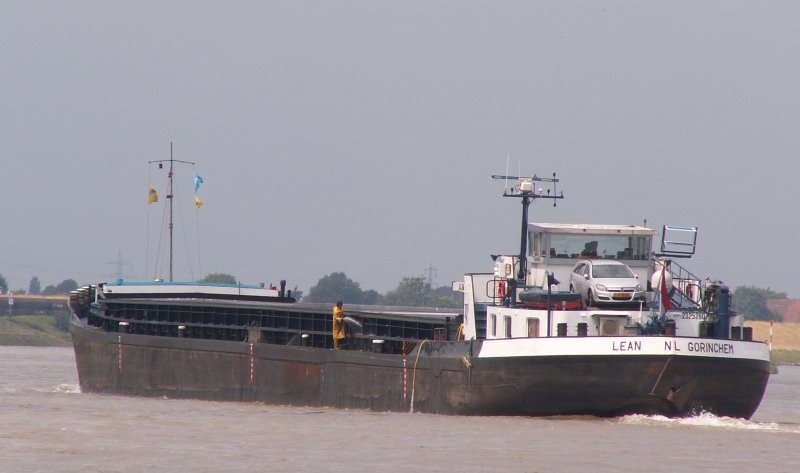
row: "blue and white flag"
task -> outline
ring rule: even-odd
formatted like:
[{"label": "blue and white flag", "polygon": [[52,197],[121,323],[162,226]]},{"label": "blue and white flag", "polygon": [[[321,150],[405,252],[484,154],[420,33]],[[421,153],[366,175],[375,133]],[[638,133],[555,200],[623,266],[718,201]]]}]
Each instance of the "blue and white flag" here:
[{"label": "blue and white flag", "polygon": [[194,173],[195,193],[197,193],[201,184],[204,182],[202,177],[195,171]]}]

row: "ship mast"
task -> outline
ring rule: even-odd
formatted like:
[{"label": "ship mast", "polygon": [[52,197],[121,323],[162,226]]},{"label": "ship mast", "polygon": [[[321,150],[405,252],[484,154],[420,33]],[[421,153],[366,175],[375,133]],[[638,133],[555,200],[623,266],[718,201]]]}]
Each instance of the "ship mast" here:
[{"label": "ship mast", "polygon": [[170,158],[167,160],[155,160],[147,162],[149,163],[158,163],[159,169],[163,168],[163,164],[169,162],[168,179],[168,193],[166,197],[169,201],[169,281],[173,282],[173,212],[173,185],[174,163],[190,164],[194,166],[196,163],[187,161],[177,160],[173,158],[173,143],[170,141]]},{"label": "ship mast", "polygon": [[[519,267],[517,278],[519,284],[525,284],[525,278],[527,270],[527,237],[528,215],[529,206],[534,200],[543,198],[548,199],[554,199],[553,204],[554,208],[557,205],[555,199],[564,199],[563,191],[557,195],[556,189],[556,185],[559,181],[556,177],[556,173],[553,173],[553,178],[541,178],[536,175],[529,177],[498,175],[491,175],[492,179],[517,180],[518,184],[516,188],[512,187],[510,191],[504,191],[503,197],[513,197],[521,199],[522,207],[522,214],[520,244],[519,261]],[[537,191],[534,190],[534,182],[548,182],[553,184],[552,191],[548,188],[545,195],[541,188]]]}]

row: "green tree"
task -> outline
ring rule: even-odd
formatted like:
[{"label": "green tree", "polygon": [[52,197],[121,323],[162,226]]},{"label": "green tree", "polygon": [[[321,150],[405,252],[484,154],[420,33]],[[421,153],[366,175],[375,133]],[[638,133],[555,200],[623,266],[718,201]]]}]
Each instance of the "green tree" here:
[{"label": "green tree", "polygon": [[361,289],[359,284],[347,277],[344,272],[334,272],[321,278],[316,285],[309,289],[309,294],[304,298],[304,302],[323,302],[334,303],[339,300],[348,303],[364,304],[364,293]]},{"label": "green tree", "polygon": [[7,281],[3,275],[0,275],[0,293],[3,293],[8,291],[8,286]]},{"label": "green tree", "polygon": [[36,295],[41,293],[41,284],[39,279],[37,276],[33,276],[30,281],[28,293],[32,295]]},{"label": "green tree", "polygon": [[449,308],[457,308],[459,309],[463,307],[463,293],[454,291],[451,286],[441,286],[432,290],[429,297],[429,301],[428,305],[432,307]]},{"label": "green tree", "polygon": [[60,283],[56,286],[56,290],[58,294],[68,294],[69,292],[77,289],[78,285],[76,281],[72,279],[66,279]]},{"label": "green tree", "polygon": [[55,286],[51,285],[46,286],[44,290],[40,292],[43,295],[52,295],[67,294],[72,291],[78,288],[78,285],[76,281],[72,279],[67,279]]},{"label": "green tree", "polygon": [[233,275],[226,273],[210,273],[198,282],[218,283],[223,284],[229,284],[234,285],[238,284],[236,279]]},{"label": "green tree", "polygon": [[766,304],[766,299],[784,299],[787,297],[786,293],[782,293],[776,292],[768,288],[766,289],[749,286],[738,286],[733,292],[733,306],[736,311],[747,319],[752,320],[772,320],[781,321],[783,317],[779,314],[769,310]]},{"label": "green tree", "polygon": [[381,303],[382,297],[377,291],[373,290],[367,290],[362,293],[362,304],[373,305]]},{"label": "green tree", "polygon": [[765,299],[786,299],[788,296],[786,292],[779,292],[775,291],[770,288],[762,289],[758,289],[764,295]]},{"label": "green tree", "polygon": [[382,300],[382,304],[422,307],[459,308],[463,305],[461,294],[453,291],[451,287],[443,286],[434,289],[427,283],[423,277],[405,277],[400,283],[397,288],[386,293]]},{"label": "green tree", "polygon": [[66,279],[54,286],[51,284],[44,288],[44,290],[40,293],[45,296],[52,296],[58,294],[69,294],[69,292],[78,289],[78,283],[73,279]]},{"label": "green tree", "polygon": [[406,277],[399,283],[398,287],[386,293],[383,299],[383,303],[387,305],[396,305],[413,306],[417,307],[426,305],[430,291],[430,286],[426,283],[422,277]]}]

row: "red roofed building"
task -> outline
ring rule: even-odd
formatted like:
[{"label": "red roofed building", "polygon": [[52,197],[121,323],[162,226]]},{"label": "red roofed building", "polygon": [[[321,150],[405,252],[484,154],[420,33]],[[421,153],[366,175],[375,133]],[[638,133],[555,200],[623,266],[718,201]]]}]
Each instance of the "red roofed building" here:
[{"label": "red roofed building", "polygon": [[781,314],[783,317],[783,322],[796,323],[800,323],[800,299],[767,299],[766,304],[768,309],[774,312]]}]

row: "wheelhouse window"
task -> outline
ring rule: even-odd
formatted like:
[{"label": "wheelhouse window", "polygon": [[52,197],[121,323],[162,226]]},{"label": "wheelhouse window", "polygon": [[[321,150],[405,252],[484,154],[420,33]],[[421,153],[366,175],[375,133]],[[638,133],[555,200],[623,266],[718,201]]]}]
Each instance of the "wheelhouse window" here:
[{"label": "wheelhouse window", "polygon": [[509,315],[504,317],[505,321],[505,338],[512,338],[512,319]]},{"label": "wheelhouse window", "polygon": [[595,258],[625,260],[645,260],[649,259],[651,237],[644,235],[638,236],[622,235],[618,236],[608,235],[572,235],[556,234],[543,236],[539,234],[534,238],[532,251],[537,255],[548,256],[552,258]]},{"label": "wheelhouse window", "polygon": [[491,317],[490,323],[491,327],[490,329],[490,333],[492,337],[496,337],[497,333],[497,316],[493,314]]}]

